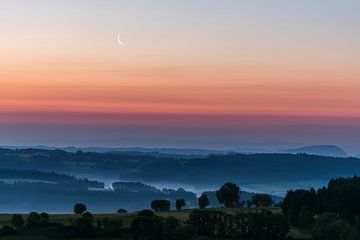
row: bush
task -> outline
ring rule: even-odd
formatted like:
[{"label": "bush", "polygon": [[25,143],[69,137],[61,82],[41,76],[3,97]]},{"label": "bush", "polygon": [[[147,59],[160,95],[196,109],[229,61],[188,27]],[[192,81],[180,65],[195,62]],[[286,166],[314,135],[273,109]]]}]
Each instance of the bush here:
[{"label": "bush", "polygon": [[307,206],[303,206],[299,214],[299,219],[298,221],[300,226],[307,228],[307,227],[311,226],[314,222],[314,216],[315,214],[311,207]]},{"label": "bush", "polygon": [[93,215],[89,212],[86,212],[82,214],[82,218],[86,219],[90,222],[91,222],[92,225],[94,221]]},{"label": "bush", "polygon": [[283,239],[289,231],[290,225],[286,217],[280,214],[275,214],[268,212],[256,213],[239,213],[234,216],[230,216],[228,223],[227,235],[234,237],[254,239]]},{"label": "bush", "polygon": [[15,233],[15,231],[13,227],[9,226],[3,226],[0,230],[0,235],[5,236],[3,235],[7,236],[5,235],[11,235]]},{"label": "bush", "polygon": [[195,234],[193,227],[190,225],[182,225],[178,220],[173,217],[170,217],[165,220],[163,229],[163,233],[162,235],[164,240],[190,240],[194,238]]},{"label": "bush", "polygon": [[191,213],[189,222],[193,227],[196,233],[201,236],[218,237],[253,239],[283,239],[288,232],[290,226],[286,217],[279,214],[272,214],[271,212],[253,213],[244,213],[233,215],[220,211],[211,210],[211,211],[196,210]]},{"label": "bush", "polygon": [[343,219],[339,217],[333,213],[325,213],[318,216],[313,226],[311,231],[312,235],[315,240],[324,240],[322,239],[331,240],[347,240],[358,239],[353,236],[353,233],[357,230],[349,224]]},{"label": "bush", "polygon": [[102,219],[102,226],[103,226],[105,231],[109,233],[117,232],[122,226],[122,220],[120,219],[111,219],[107,217],[106,217]]},{"label": "bush", "polygon": [[132,232],[134,240],[157,240],[161,239],[163,224],[163,219],[160,217],[149,217],[137,216],[132,222],[130,227],[130,231]]},{"label": "bush", "polygon": [[226,213],[222,212],[223,211],[207,210],[195,210],[190,214],[189,221],[189,222],[193,227],[196,233],[203,236],[221,236],[225,235],[226,223],[226,217],[227,217]]},{"label": "bush", "polygon": [[16,229],[20,229],[24,227],[25,222],[22,216],[23,215],[18,214],[14,214],[12,217],[11,222],[12,222],[12,226]]},{"label": "bush", "polygon": [[50,218],[48,213],[44,212],[43,211],[40,215],[41,224],[44,225],[48,225],[50,221]]},{"label": "bush", "polygon": [[78,203],[74,205],[74,210],[73,210],[75,214],[82,214],[87,211],[86,205],[81,203]]},{"label": "bush", "polygon": [[92,214],[88,212],[85,212],[81,217],[81,218],[76,219],[73,226],[74,234],[75,236],[82,237],[91,236],[93,229],[93,222],[94,220]]},{"label": "bush", "polygon": [[180,225],[180,221],[173,217],[169,217],[165,219],[163,229],[163,235],[164,239],[171,240],[175,239],[175,231]]},{"label": "bush", "polygon": [[151,210],[145,209],[146,210],[142,210],[136,215],[143,217],[148,217],[152,218],[150,217],[155,217],[155,213]]},{"label": "bush", "polygon": [[181,225],[177,227],[174,232],[174,240],[190,240],[194,239],[195,235],[195,232],[192,226],[190,225]]},{"label": "bush", "polygon": [[26,226],[30,228],[37,227],[39,227],[41,224],[42,223],[40,214],[36,212],[31,212],[28,216],[26,222]]},{"label": "bush", "polygon": [[256,194],[251,197],[251,203],[256,207],[270,207],[273,203],[272,197],[268,194]]}]

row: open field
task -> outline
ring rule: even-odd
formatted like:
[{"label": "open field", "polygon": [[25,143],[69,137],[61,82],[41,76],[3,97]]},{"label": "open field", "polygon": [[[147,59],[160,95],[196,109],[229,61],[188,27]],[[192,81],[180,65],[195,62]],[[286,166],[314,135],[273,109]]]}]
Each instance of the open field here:
[{"label": "open field", "polygon": [[[104,217],[113,218],[120,218],[122,221],[125,228],[129,226],[131,222],[136,215],[136,211],[131,213],[121,214],[93,214],[95,222],[104,218]],[[174,217],[183,222],[187,221],[191,212],[194,209],[190,209],[186,210],[178,211],[160,212],[156,213],[157,215],[165,218],[170,216]],[[69,225],[78,217],[74,214],[50,214],[50,221],[53,222],[61,223],[65,225]],[[275,213],[280,213],[282,209],[278,208],[273,208],[241,209],[229,209],[223,208],[219,209],[215,209],[216,210],[221,210],[231,214],[235,214],[239,212],[256,211],[266,210],[270,210]],[[11,225],[11,220],[12,214],[0,214],[0,227],[2,226]],[[28,215],[27,214],[23,214],[24,219],[26,219]]]}]

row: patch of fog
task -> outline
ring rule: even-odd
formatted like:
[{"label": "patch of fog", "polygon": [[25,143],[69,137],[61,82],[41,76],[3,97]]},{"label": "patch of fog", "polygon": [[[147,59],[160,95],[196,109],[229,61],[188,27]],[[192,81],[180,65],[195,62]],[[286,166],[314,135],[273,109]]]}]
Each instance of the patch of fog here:
[{"label": "patch of fog", "polygon": [[328,181],[324,180],[309,180],[305,181],[291,182],[284,183],[262,184],[255,184],[243,185],[242,189],[249,192],[260,193],[266,193],[278,196],[285,196],[288,190],[295,189],[308,189],[312,188],[317,189],[327,185]]},{"label": "patch of fog", "polygon": [[189,191],[194,193],[198,196],[200,196],[203,192],[208,191],[214,191],[218,189],[219,189],[220,185],[204,186],[206,185],[197,185],[178,183],[171,183],[165,182],[167,183],[161,182],[143,182],[146,184],[156,187],[156,188],[161,190],[165,188],[168,189],[172,189],[176,190],[180,188],[185,189],[183,190]]},{"label": "patch of fog", "polygon": [[[140,182],[144,184],[150,185],[160,190],[164,189],[164,188],[177,190],[177,189],[181,188],[187,191],[193,192],[199,197],[203,192],[208,191],[215,191],[219,189],[222,184],[214,184],[210,185],[202,184],[189,184],[178,182],[170,182],[142,181],[131,181],[127,179],[118,179],[111,177],[105,178],[102,176],[91,176],[82,174],[75,177],[86,178],[90,180],[95,180],[99,181],[104,182],[105,186],[105,190],[113,190],[112,185],[115,182]],[[241,190],[252,193],[265,193],[277,196],[284,197],[289,189],[308,189],[313,188],[317,189],[327,185],[328,180],[319,180],[315,179],[313,180],[302,181],[292,182],[274,183],[252,184],[244,184],[239,183]]]},{"label": "patch of fog", "polygon": [[41,183],[56,184],[56,182],[48,181],[44,180],[32,179],[25,179],[17,178],[15,179],[0,179],[0,182],[3,182],[7,184],[14,184],[19,182],[34,183]]}]

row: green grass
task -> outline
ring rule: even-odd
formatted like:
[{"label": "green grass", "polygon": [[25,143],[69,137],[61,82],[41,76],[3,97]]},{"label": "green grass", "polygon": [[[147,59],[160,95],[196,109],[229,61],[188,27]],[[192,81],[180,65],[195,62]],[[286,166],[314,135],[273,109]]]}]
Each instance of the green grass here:
[{"label": "green grass", "polygon": [[293,227],[291,227],[288,236],[292,238],[293,239],[302,239],[300,240],[312,239],[312,236],[308,233],[302,229],[297,228]]},{"label": "green grass", "polygon": [[[8,236],[0,237],[1,240],[49,240],[49,238],[42,236],[37,236],[25,234],[21,235],[20,234],[18,235]],[[127,237],[121,238],[117,237],[115,238],[96,238],[96,240],[110,240],[114,239],[121,240],[131,240]],[[90,239],[85,238],[81,238],[81,240],[94,240],[94,238],[88,238]],[[77,239],[66,239],[69,240],[79,240],[79,238],[75,238]],[[50,238],[53,240],[54,240],[54,238]]]},{"label": "green grass", "polygon": [[[137,213],[133,212],[134,213],[120,214],[93,214],[95,222],[104,218],[104,217],[113,218],[120,218],[123,222],[124,227],[128,227],[133,219]],[[157,213],[157,215],[163,217],[167,217],[171,216],[176,218],[179,220],[184,222],[189,219],[190,214],[193,209],[188,210],[163,212]],[[50,221],[60,223],[66,225],[70,225],[75,219],[79,217],[73,214],[50,214]],[[274,213],[280,213],[281,209],[277,208],[251,209],[230,209],[223,208],[219,209],[213,209],[216,210],[221,210],[231,214],[236,214],[236,213],[253,211],[266,210],[270,210]],[[12,214],[0,214],[0,226],[11,225],[11,220]],[[27,213],[22,216],[26,219]]]}]

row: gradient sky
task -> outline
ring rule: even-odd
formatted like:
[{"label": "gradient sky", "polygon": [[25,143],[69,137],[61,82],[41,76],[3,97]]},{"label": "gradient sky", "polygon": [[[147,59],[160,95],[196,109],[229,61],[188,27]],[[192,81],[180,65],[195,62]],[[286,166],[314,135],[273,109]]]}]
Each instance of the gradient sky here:
[{"label": "gradient sky", "polygon": [[[42,145],[181,147],[232,148],[245,147],[277,148],[310,144],[337,144],[351,153],[360,153],[360,2],[356,0],[270,0],[183,0],[179,1],[159,0],[69,0],[57,1],[35,0],[1,0],[0,8],[0,145]],[[123,46],[116,42],[119,33]]]}]

